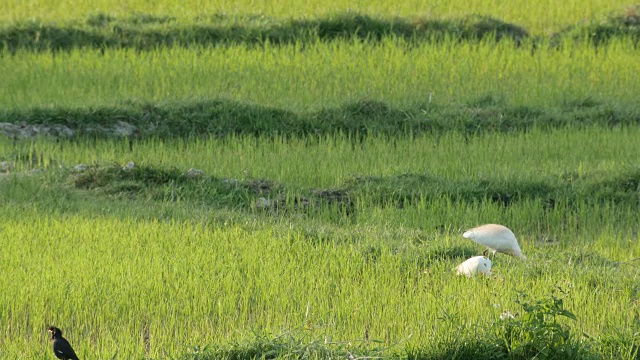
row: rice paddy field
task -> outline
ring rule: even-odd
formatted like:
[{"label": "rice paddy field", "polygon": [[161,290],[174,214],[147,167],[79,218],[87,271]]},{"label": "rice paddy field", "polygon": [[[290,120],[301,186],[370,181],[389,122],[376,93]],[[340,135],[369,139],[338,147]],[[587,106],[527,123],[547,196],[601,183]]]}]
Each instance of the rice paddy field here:
[{"label": "rice paddy field", "polygon": [[640,88],[640,66],[634,46],[628,41],[621,40],[608,45],[604,51],[595,53],[589,44],[572,44],[559,51],[555,49],[543,49],[532,56],[528,50],[513,50],[513,43],[505,42],[493,46],[486,44],[465,44],[453,47],[448,43],[420,46],[407,51],[407,44],[394,42],[380,46],[342,41],[327,43],[314,43],[306,46],[290,45],[254,49],[241,45],[224,48],[156,50],[137,55],[135,50],[115,51],[104,55],[98,50],[77,50],[59,55],[20,53],[3,61],[0,70],[6,74],[0,100],[12,108],[43,107],[103,107],[132,100],[155,103],[182,102],[215,98],[245,102],[299,112],[335,107],[364,98],[381,101],[398,108],[448,104],[452,102],[470,103],[488,95],[510,107],[557,108],[569,103],[587,99],[605,103],[612,108],[626,108],[635,106]]},{"label": "rice paddy field", "polygon": [[[519,1],[298,2],[198,1],[187,6],[177,1],[30,1],[0,2],[0,340],[0,359],[54,359],[46,328],[57,325],[82,359],[640,359],[640,118],[639,7],[624,1],[523,2]],[[523,261],[502,253],[494,256],[491,276],[457,276],[456,266],[485,248],[461,236],[465,230],[487,222],[506,225],[514,232],[527,259]]]}]

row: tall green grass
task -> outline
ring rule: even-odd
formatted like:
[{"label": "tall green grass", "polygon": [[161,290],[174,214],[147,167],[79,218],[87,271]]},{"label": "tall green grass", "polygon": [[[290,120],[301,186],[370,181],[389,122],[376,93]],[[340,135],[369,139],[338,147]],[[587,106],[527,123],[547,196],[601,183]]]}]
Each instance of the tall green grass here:
[{"label": "tall green grass", "polygon": [[586,44],[567,43],[560,49],[541,48],[534,52],[515,49],[510,42],[473,44],[448,42],[412,48],[400,41],[387,40],[380,47],[354,41],[343,41],[305,45],[266,46],[258,49],[242,46],[207,49],[170,49],[139,53],[131,50],[110,51],[76,50],[61,54],[20,52],[0,57],[0,72],[5,74],[0,92],[0,107],[12,109],[38,106],[51,107],[91,107],[120,104],[130,101],[160,102],[220,98],[260,104],[298,111],[338,106],[365,98],[382,101],[399,106],[482,102],[488,96],[489,101],[517,106],[561,108],[576,103],[603,103],[613,108],[633,106],[639,89],[637,51],[628,40],[615,41],[597,51]]}]

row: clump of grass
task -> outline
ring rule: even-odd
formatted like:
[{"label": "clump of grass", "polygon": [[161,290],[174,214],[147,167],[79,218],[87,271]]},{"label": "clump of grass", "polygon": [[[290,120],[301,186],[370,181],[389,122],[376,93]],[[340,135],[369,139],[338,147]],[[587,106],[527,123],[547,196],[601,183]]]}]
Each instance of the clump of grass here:
[{"label": "clump of grass", "polygon": [[151,185],[160,185],[177,181],[182,184],[187,180],[186,176],[176,169],[157,169],[152,167],[142,166],[136,166],[130,169],[116,164],[109,166],[91,166],[84,170],[78,170],[71,173],[70,177],[75,187],[86,189],[92,189],[104,187],[110,185],[114,182],[124,181],[128,181],[144,183]]},{"label": "clump of grass", "polygon": [[66,170],[67,182],[77,189],[93,191],[95,194],[129,198],[139,198],[165,202],[189,202],[233,209],[252,209],[268,213],[280,213],[290,211],[305,212],[337,210],[339,214],[347,216],[353,213],[354,205],[347,192],[331,189],[313,189],[300,194],[287,189],[276,181],[264,179],[251,179],[241,180],[230,178],[223,179],[194,172],[181,171],[173,167],[165,168],[142,165],[135,165],[130,168],[116,164],[110,165],[94,165],[83,168]]},{"label": "clump of grass", "polygon": [[137,165],[131,168],[116,164],[103,166],[99,165],[93,165],[83,170],[68,170],[68,180],[75,188],[94,191],[98,194],[102,194],[119,197],[145,198],[157,201],[168,202],[179,202],[186,201],[232,208],[251,208],[256,199],[260,196],[276,196],[282,189],[273,182],[255,179],[242,182],[235,179],[220,179],[215,177],[200,175],[191,175],[186,171],[181,171],[175,168],[164,169],[151,166]]},{"label": "clump of grass", "polygon": [[521,26],[513,24],[485,15],[473,14],[456,21],[461,25],[456,26],[462,30],[462,34],[458,38],[465,39],[481,39],[489,37],[494,37],[498,41],[505,39],[510,39],[516,44],[521,44],[523,40],[527,39],[529,35],[528,31]]},{"label": "clump of grass", "polygon": [[556,42],[561,43],[563,38],[578,40],[586,39],[591,43],[597,46],[603,45],[617,38],[629,38],[636,46],[640,41],[640,5],[632,5],[625,8],[621,11],[615,11],[605,16],[600,20],[594,20],[585,24],[569,27],[551,37]]}]

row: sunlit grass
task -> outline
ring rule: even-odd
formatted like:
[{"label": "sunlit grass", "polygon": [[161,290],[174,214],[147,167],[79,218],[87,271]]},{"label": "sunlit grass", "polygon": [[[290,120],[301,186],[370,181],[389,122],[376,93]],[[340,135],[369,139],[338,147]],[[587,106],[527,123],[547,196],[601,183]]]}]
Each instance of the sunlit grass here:
[{"label": "sunlit grass", "polygon": [[[5,356],[41,357],[50,350],[44,344],[44,325],[54,323],[64,327],[82,357],[109,358],[117,352],[120,357],[164,356],[185,353],[187,346],[229,342],[249,338],[255,328],[275,334],[305,324],[316,338],[325,336],[336,341],[361,339],[367,330],[372,338],[391,344],[408,338],[406,345],[428,349],[454,331],[468,331],[473,324],[491,322],[505,309],[515,309],[513,300],[517,291],[524,291],[531,296],[543,296],[557,285],[571,292],[567,305],[579,319],[575,330],[597,335],[603,324],[615,324],[619,328],[634,326],[635,296],[632,290],[639,274],[633,266],[614,267],[601,262],[599,256],[627,257],[623,253],[640,252],[637,241],[618,245],[616,254],[599,254],[617,240],[614,233],[606,228],[592,235],[607,244],[585,248],[581,239],[571,236],[565,241],[572,244],[557,252],[524,245],[531,262],[523,263],[501,256],[495,262],[496,275],[490,280],[457,278],[451,269],[463,258],[439,258],[435,249],[469,245],[451,234],[441,235],[422,245],[411,245],[411,239],[400,235],[391,245],[379,245],[376,231],[363,232],[361,240],[344,244],[316,243],[301,231],[272,229],[249,231],[236,226],[215,230],[203,223],[177,221],[163,222],[68,216],[54,217],[27,211],[20,218],[3,223],[4,250],[0,256],[4,275],[0,280],[0,302],[7,311],[0,315],[7,326],[0,345]],[[373,254],[365,244],[373,244]]]}]

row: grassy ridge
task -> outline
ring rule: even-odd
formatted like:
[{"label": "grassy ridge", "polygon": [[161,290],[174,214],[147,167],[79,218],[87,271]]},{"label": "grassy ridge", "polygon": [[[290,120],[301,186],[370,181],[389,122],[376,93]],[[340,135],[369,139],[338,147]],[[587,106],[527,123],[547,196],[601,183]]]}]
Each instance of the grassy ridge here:
[{"label": "grassy ridge", "polygon": [[413,42],[454,40],[459,41],[470,41],[490,38],[498,40],[506,38],[519,42],[528,37],[528,33],[520,27],[486,16],[469,16],[459,19],[447,20],[418,19],[410,21],[403,19],[388,19],[356,14],[338,14],[324,18],[283,21],[261,17],[244,16],[230,17],[223,14],[210,16],[209,21],[199,21],[192,24],[178,24],[175,18],[144,15],[134,15],[120,19],[102,13],[89,16],[82,25],[66,26],[33,22],[17,23],[0,29],[0,51],[15,52],[22,49],[34,51],[69,50],[75,48],[131,48],[142,50],[171,46],[189,47],[238,44],[261,45],[265,43],[276,44],[300,44],[341,39],[358,39],[377,42],[385,38],[400,38]]},{"label": "grassy ridge", "polygon": [[232,17],[252,14],[258,17],[275,17],[283,19],[292,19],[323,17],[331,14],[351,11],[368,15],[375,14],[387,14],[393,17],[413,18],[427,16],[434,19],[450,19],[473,13],[492,16],[510,23],[518,24],[530,30],[537,35],[548,34],[581,22],[595,20],[612,11],[618,11],[634,3],[626,0],[574,0],[546,3],[537,3],[524,0],[481,0],[470,3],[458,1],[439,2],[415,0],[392,2],[380,0],[351,2],[347,3],[338,0],[301,2],[294,0],[284,0],[276,2],[242,0],[231,3],[219,0],[203,0],[187,4],[170,0],[145,1],[139,0],[129,1],[124,5],[113,0],[80,1],[62,0],[8,0],[0,3],[0,22],[22,21],[28,19],[41,19],[46,23],[84,19],[97,12],[109,13],[118,18],[124,18],[134,14],[147,14],[155,17],[170,16],[174,17],[180,22],[192,22],[201,18],[203,14],[226,14]]},{"label": "grassy ridge", "polygon": [[[484,15],[468,15],[457,19],[405,18],[388,18],[352,13],[341,13],[313,19],[284,20],[259,16],[232,16],[220,14],[200,18],[193,22],[181,23],[175,17],[137,14],[119,18],[105,13],[94,13],[81,22],[67,25],[43,23],[35,21],[18,22],[0,27],[0,50],[14,53],[19,50],[50,51],[70,50],[76,48],[133,48],[139,50],[147,50],[170,46],[191,47],[238,44],[261,45],[265,43],[276,44],[300,44],[341,39],[360,39],[375,43],[387,38],[403,39],[411,43],[453,41],[476,41],[488,38],[497,40],[508,39],[519,45],[530,36],[524,27],[506,22]],[[629,37],[636,43],[640,40],[640,9],[630,8],[621,14],[614,14],[602,20],[584,24],[568,26],[552,35],[553,44],[561,44],[564,38],[580,40],[586,39],[595,44],[605,43],[614,38]],[[542,36],[532,43],[542,42]]]},{"label": "grassy ridge", "polygon": [[312,211],[321,206],[332,206],[341,211],[343,215],[350,215],[363,203],[384,207],[389,206],[403,208],[414,204],[445,199],[455,203],[474,203],[491,202],[507,207],[517,202],[535,202],[550,211],[557,207],[567,211],[576,209],[581,204],[611,204],[615,206],[640,206],[640,168],[626,168],[615,174],[590,173],[579,176],[566,175],[562,177],[541,180],[521,179],[506,181],[493,178],[476,178],[459,181],[422,174],[404,174],[393,176],[356,177],[350,180],[342,188],[297,190],[267,179],[250,179],[242,181],[203,176],[194,176],[176,169],[160,169],[142,165],[131,171],[116,166],[92,166],[88,170],[69,174],[66,180],[57,181],[71,183],[75,188],[93,190],[98,194],[164,201],[184,201],[219,207],[246,209],[254,208],[259,198],[270,199],[266,211]]},{"label": "grassy ridge", "polygon": [[569,127],[579,128],[592,126],[613,127],[640,124],[640,113],[630,110],[617,110],[588,99],[566,104],[563,108],[543,110],[525,107],[511,107],[495,103],[489,95],[478,102],[457,107],[429,105],[411,108],[394,108],[382,102],[366,100],[344,105],[338,108],[326,108],[318,111],[298,112],[271,107],[220,100],[183,104],[132,104],[125,106],[98,108],[60,109],[42,108],[11,110],[0,113],[0,122],[53,126],[62,125],[74,131],[74,137],[97,137],[128,136],[101,129],[117,126],[121,120],[136,127],[129,136],[133,139],[153,137],[226,137],[232,135],[301,136],[346,133],[358,136],[375,135],[404,136],[410,134],[430,133],[434,134],[455,131],[463,132],[470,135],[485,132],[503,132],[526,131],[533,128],[546,129]]}]

